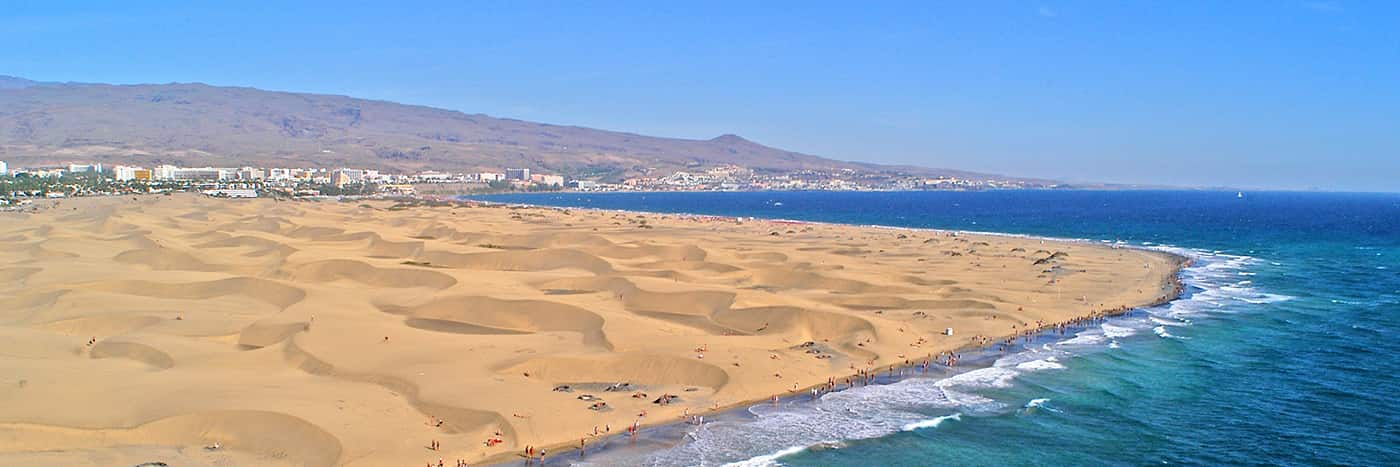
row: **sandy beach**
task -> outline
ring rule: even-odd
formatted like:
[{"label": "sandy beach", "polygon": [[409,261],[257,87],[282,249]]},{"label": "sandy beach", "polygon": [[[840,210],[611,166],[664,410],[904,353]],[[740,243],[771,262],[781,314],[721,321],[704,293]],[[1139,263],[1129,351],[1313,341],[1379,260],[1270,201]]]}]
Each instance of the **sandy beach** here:
[{"label": "sandy beach", "polygon": [[176,465],[412,465],[509,460],[529,446],[563,448],[639,424],[675,423],[697,414],[799,392],[867,370],[912,362],[1064,322],[1164,300],[1173,295],[1179,258],[1164,253],[1089,243],[1005,236],[690,216],[416,202],[227,200],[179,195],[65,200],[34,213],[0,213],[0,379],[0,464],[108,465],[160,461]]}]

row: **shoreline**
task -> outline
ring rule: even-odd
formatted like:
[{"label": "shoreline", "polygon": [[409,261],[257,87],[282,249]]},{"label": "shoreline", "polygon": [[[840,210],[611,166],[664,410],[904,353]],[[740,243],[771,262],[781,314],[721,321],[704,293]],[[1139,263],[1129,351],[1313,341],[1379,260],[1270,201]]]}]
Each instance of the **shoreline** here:
[{"label": "shoreline", "polygon": [[[1161,253],[1187,260],[1191,258],[1152,248],[1146,248],[1142,245],[1134,245],[1119,241],[1115,242],[1085,238],[1059,237],[1004,232],[938,228],[932,227],[913,227],[877,224],[860,224],[771,217],[743,216],[732,216],[683,212],[669,212],[583,207],[571,207],[526,203],[493,201],[463,198],[470,195],[458,195],[447,199],[428,197],[416,197],[412,199],[431,202],[460,202],[507,207],[517,207],[559,210],[575,210],[587,212],[640,214],[658,216],[673,216],[703,220],[746,221],[760,221],[788,225],[807,225],[853,227],[916,232],[979,235],[1050,241],[1133,249]],[[549,193],[532,193],[531,195],[546,195]],[[621,194],[630,194],[634,192],[622,192]]]},{"label": "shoreline", "polygon": [[[904,380],[921,377],[921,372],[913,371],[906,375],[904,370],[921,368],[923,361],[912,361],[906,364],[890,364],[874,368],[867,377],[857,373],[835,379],[839,382],[833,389],[823,390],[825,384],[807,386],[785,394],[739,402],[693,413],[703,417],[721,417],[732,415],[758,405],[789,402],[810,403],[815,401],[807,398],[814,388],[817,396],[875,385],[893,384]],[[1171,294],[1161,299],[1108,313],[1084,315],[1071,320],[1076,324],[1066,325],[1066,333],[1071,329],[1080,330],[1088,328],[1087,323],[1100,323],[1107,319],[1129,315],[1137,310],[1163,305],[1178,299],[1185,290],[1180,278],[1181,270],[1192,265],[1193,258],[1162,251],[1177,260],[1171,279]],[[479,462],[485,465],[550,465],[550,459],[561,459],[562,455],[579,453],[581,447],[569,441],[545,446],[535,446],[536,451],[542,448],[551,453],[548,460],[529,460],[521,453],[500,453]],[[1045,326],[1020,335],[998,336],[993,343],[966,345],[950,352],[961,357],[962,353],[977,354],[973,361],[978,363],[990,356],[1004,355],[997,348],[1003,339],[1039,339],[1047,335],[1054,336],[1057,326]],[[678,428],[692,423],[682,420],[639,423],[636,437],[646,436],[640,433],[645,429]],[[938,368],[944,371],[944,377],[956,376],[955,368],[986,368],[980,365],[966,367],[950,366],[938,362],[935,356],[927,355],[931,368]],[[627,432],[597,435],[592,441],[605,444],[600,449],[606,451],[611,442],[632,437]],[[854,380],[868,377],[868,382],[841,386],[842,379]]]},{"label": "shoreline", "polygon": [[[1080,244],[1112,249],[1125,248],[1159,255],[1171,261],[1171,270],[1161,287],[1162,295],[1148,302],[1103,310],[1071,318],[1065,328],[1082,327],[1082,323],[1095,323],[1105,319],[1127,315],[1136,310],[1163,305],[1179,298],[1185,290],[1181,277],[1182,270],[1194,262],[1194,258],[1156,248],[1079,238],[1064,238],[1001,232],[975,231],[865,224],[857,224],[748,216],[728,216],[705,214],[557,206],[538,204],[491,201],[463,198],[470,195],[458,195],[447,200],[429,199],[424,201],[476,203],[510,208],[517,207],[560,211],[575,210],[588,212],[637,214],[739,222],[749,221],[774,223],[784,225],[815,225],[868,228],[931,233],[983,235]],[[879,384],[888,384],[919,376],[917,371],[904,376],[904,370],[922,366],[924,360],[929,360],[930,368],[941,367],[947,372],[956,367],[937,362],[942,353],[907,359],[907,363],[896,363],[877,366],[867,371],[833,378],[837,383],[835,387],[824,391],[828,384],[816,384],[768,397],[742,401],[690,413],[704,417],[721,417],[775,400],[781,402],[795,400],[811,402],[803,399],[815,389],[816,396]],[[1058,325],[1048,324],[1037,328],[1010,335],[989,336],[989,342],[984,344],[966,344],[946,353],[953,354],[995,352],[1007,339],[1035,338],[1054,333]],[[543,465],[550,461],[528,460],[522,452],[495,454],[478,462],[485,465]],[[562,442],[534,447],[537,451],[544,448],[553,460],[577,453],[582,449],[576,442]],[[692,424],[686,419],[637,423],[637,437],[644,429],[675,428]],[[605,444],[601,449],[608,450],[607,443],[632,436],[624,432],[595,435],[591,442]],[[869,382],[841,387],[841,381],[867,378]]]}]

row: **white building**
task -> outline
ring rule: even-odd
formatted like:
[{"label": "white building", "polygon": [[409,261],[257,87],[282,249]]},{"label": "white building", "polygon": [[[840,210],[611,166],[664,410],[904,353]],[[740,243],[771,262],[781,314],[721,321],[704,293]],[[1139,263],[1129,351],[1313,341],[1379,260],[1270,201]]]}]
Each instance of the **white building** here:
[{"label": "white building", "polygon": [[484,182],[496,181],[500,181],[505,179],[505,173],[483,172],[478,174],[477,175],[477,179]]},{"label": "white building", "polygon": [[414,177],[421,181],[434,182],[445,182],[451,179],[452,175],[448,173],[429,171],[425,171],[417,174]]},{"label": "white building", "polygon": [[152,171],[151,178],[154,180],[173,180],[175,177],[175,173],[178,169],[178,167],[171,165],[161,165],[155,167]]},{"label": "white building", "polygon": [[364,179],[364,171],[359,169],[342,168],[337,171],[344,175],[343,176],[347,183],[361,183]]},{"label": "white building", "polygon": [[6,162],[4,161],[0,161],[0,175],[7,175],[9,174],[8,170],[8,166]]},{"label": "white building", "polygon": [[171,179],[185,181],[219,181],[231,178],[231,171],[224,169],[206,167],[202,168],[176,168]]},{"label": "white building", "polygon": [[531,180],[531,170],[527,168],[516,169],[508,168],[505,171],[505,177],[510,180],[527,181]]},{"label": "white building", "polygon": [[264,173],[262,169],[260,169],[249,167],[244,167],[236,170],[236,178],[239,180],[249,181],[256,180],[262,180],[264,177]]},{"label": "white building", "polygon": [[117,181],[129,181],[135,179],[137,170],[142,170],[138,167],[134,167],[118,165],[113,168],[114,179]]}]

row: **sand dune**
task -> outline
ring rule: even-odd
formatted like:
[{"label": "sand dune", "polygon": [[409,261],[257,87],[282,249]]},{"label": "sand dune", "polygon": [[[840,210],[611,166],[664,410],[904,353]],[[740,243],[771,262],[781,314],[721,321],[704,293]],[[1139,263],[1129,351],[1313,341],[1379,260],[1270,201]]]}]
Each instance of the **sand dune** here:
[{"label": "sand dune", "polygon": [[679,261],[669,260],[646,263],[634,264],[633,267],[644,269],[671,271],[687,271],[704,272],[722,274],[745,270],[742,268],[727,264],[699,260],[693,261]]},{"label": "sand dune", "polygon": [[[200,248],[236,248],[245,249],[245,256],[260,256],[273,255],[285,257],[296,251],[295,248],[277,241],[255,236],[244,235],[223,238],[200,243],[193,246]],[[205,234],[219,233],[215,231]]]},{"label": "sand dune", "polygon": [[653,355],[628,353],[607,355],[570,357],[558,356],[537,358],[502,369],[502,373],[529,373],[531,377],[543,380],[552,384],[571,383],[610,383],[622,381],[648,385],[701,386],[720,390],[729,380],[728,374],[718,367],[691,359]]},{"label": "sand dune", "polygon": [[6,298],[0,298],[0,316],[6,316],[6,314],[17,314],[21,312],[32,311],[38,309],[45,309],[52,306],[62,297],[72,291],[65,289],[29,292]]},{"label": "sand dune", "polygon": [[308,263],[292,267],[290,279],[294,281],[313,282],[329,282],[339,280],[347,280],[374,287],[390,287],[394,288],[413,287],[423,287],[435,289],[444,289],[456,284],[457,280],[450,275],[428,270],[401,268],[379,268],[364,262],[344,259],[333,259]]},{"label": "sand dune", "polygon": [[582,308],[544,300],[505,300],[483,296],[458,296],[437,299],[423,305],[404,307],[389,305],[380,305],[380,310],[420,320],[431,320],[472,325],[487,329],[521,333],[561,331],[576,332],[582,335],[584,344],[612,349],[602,331],[603,318]]},{"label": "sand dune", "polygon": [[575,249],[543,249],[523,251],[494,251],[478,253],[457,253],[442,251],[427,251],[418,256],[418,260],[432,264],[455,268],[509,271],[543,271],[563,269],[576,269],[599,274],[609,273],[613,270],[612,264],[594,255]]},{"label": "sand dune", "polygon": [[763,287],[781,289],[815,289],[846,293],[895,292],[901,291],[901,287],[876,285],[864,281],[832,277],[813,272],[787,269],[763,269],[753,273],[751,277],[752,283]]},{"label": "sand dune", "polygon": [[57,259],[74,258],[80,256],[74,253],[50,248],[46,247],[47,241],[41,241],[26,245],[19,246],[19,250],[26,254],[30,260],[42,260]]},{"label": "sand dune", "polygon": [[32,328],[48,330],[60,333],[82,336],[106,336],[123,334],[154,325],[169,318],[125,312],[114,312],[110,313],[96,313],[76,318],[63,319],[33,324]]},{"label": "sand dune", "polygon": [[280,233],[285,231],[287,225],[291,225],[284,218],[275,216],[254,215],[245,217],[233,222],[219,225],[213,229],[217,231],[249,231],[267,233]]},{"label": "sand dune", "polygon": [[579,247],[613,247],[614,243],[600,236],[588,233],[561,231],[543,232],[510,235],[491,235],[480,237],[478,244],[485,244],[498,245],[515,249],[533,249]]},{"label": "sand dune", "polygon": [[144,363],[156,369],[168,369],[174,366],[174,359],[168,354],[154,347],[137,342],[129,342],[105,340],[99,342],[92,347],[89,354],[92,358],[124,358]]},{"label": "sand dune", "polygon": [[122,263],[143,265],[152,269],[159,270],[215,271],[223,270],[223,267],[205,263],[191,253],[160,247],[130,250],[117,254],[113,259],[118,262]]},{"label": "sand dune", "polygon": [[659,312],[705,316],[711,316],[716,313],[728,309],[734,302],[736,296],[733,292],[713,291],[688,291],[666,292],[652,292],[638,289],[622,293],[623,304],[625,308],[632,311]]},{"label": "sand dune", "polygon": [[[1039,320],[1050,322],[1154,300],[1169,293],[1175,259],[1157,253],[1019,238],[643,214],[383,201],[345,203],[212,199],[177,194],[169,197],[67,199],[30,214],[0,213],[0,369],[0,408],[0,465],[126,465],[159,460],[179,465],[418,465],[429,460],[505,461],[523,446],[574,445],[597,425],[627,426],[646,410],[645,424],[766,398],[879,366],[971,345],[980,337],[1008,336]],[[608,407],[591,411],[580,391],[602,396]],[[602,389],[624,381],[648,399]],[[673,405],[651,403],[665,393],[681,396]],[[442,442],[443,452],[424,449],[432,441]],[[503,443],[486,445],[499,431]],[[552,390],[570,384],[575,393]]]},{"label": "sand dune", "polygon": [[[288,341],[283,348],[287,361],[299,369],[311,374],[381,386],[405,397],[409,405],[420,413],[443,421],[442,426],[433,427],[444,434],[466,434],[481,436],[489,432],[500,431],[510,434],[509,438],[513,440],[513,428],[500,413],[489,411],[472,409],[425,400],[420,397],[420,388],[415,384],[404,379],[382,374],[355,373],[339,369],[302,349],[293,342]],[[514,445],[515,441],[509,441]]]},{"label": "sand dune", "polygon": [[956,284],[956,281],[944,279],[928,279],[917,276],[907,276],[903,279],[909,283],[916,285],[932,287],[948,286]]},{"label": "sand dune", "polygon": [[912,300],[897,296],[875,295],[853,297],[831,297],[828,301],[846,308],[856,310],[903,309],[921,309],[936,310],[959,309],[994,310],[997,308],[995,304],[983,301],[967,299],[927,300]]},{"label": "sand dune", "polygon": [[[154,443],[172,445],[201,446],[219,442],[222,448],[257,454],[265,461],[284,461],[292,465],[326,466],[335,464],[342,449],[338,440],[327,432],[301,419],[278,413],[254,411],[217,411],[175,416],[154,421],[132,428],[85,429],[23,424],[0,424],[0,435],[12,441],[11,445],[23,451],[38,452],[60,448],[107,448],[126,445],[144,445]],[[15,455],[16,460],[25,459]]]},{"label": "sand dune", "polygon": [[22,286],[25,280],[43,269],[36,267],[12,267],[0,269],[0,288],[12,288]]},{"label": "sand dune", "polygon": [[598,255],[605,257],[623,259],[632,259],[645,258],[663,261],[702,261],[708,256],[706,251],[694,245],[664,246],[639,244],[635,245],[620,245],[596,249]]},{"label": "sand dune", "polygon": [[308,321],[293,321],[278,317],[268,319],[260,320],[244,328],[238,335],[238,343],[241,348],[248,349],[253,349],[271,346],[284,342],[299,332],[304,332],[308,326]]},{"label": "sand dune", "polygon": [[788,306],[773,306],[724,310],[715,314],[714,320],[726,326],[750,331],[758,334],[793,333],[807,341],[820,341],[855,342],[875,336],[876,331],[874,325],[862,318],[837,313],[823,312]]},{"label": "sand dune", "polygon": [[90,289],[115,293],[148,297],[184,299],[208,299],[231,295],[241,295],[276,306],[283,309],[302,300],[306,293],[300,289],[268,280],[246,277],[234,277],[209,281],[184,283],[171,283],[130,280],[113,281],[91,285]]},{"label": "sand dune", "polygon": [[782,263],[788,261],[789,256],[785,254],[777,252],[751,252],[749,253],[741,253],[736,256],[739,258],[744,260],[773,263]]}]

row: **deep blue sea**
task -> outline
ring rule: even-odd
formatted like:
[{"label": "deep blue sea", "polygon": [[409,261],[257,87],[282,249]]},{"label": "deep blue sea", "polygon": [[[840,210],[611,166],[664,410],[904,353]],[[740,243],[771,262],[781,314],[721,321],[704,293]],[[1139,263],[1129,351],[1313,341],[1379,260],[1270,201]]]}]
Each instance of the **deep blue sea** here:
[{"label": "deep blue sea", "polygon": [[1087,328],[1066,340],[1035,343],[953,376],[917,378],[829,394],[816,402],[756,406],[740,417],[728,417],[690,430],[678,445],[589,461],[602,464],[685,465],[938,465],[1350,464],[1400,466],[1400,194],[1268,193],[1151,191],[994,191],[982,192],[834,193],[829,192],[545,194],[480,197],[492,201],[657,212],[706,214],[1009,233],[1113,242],[1172,251],[1197,259],[1182,275],[1189,292],[1178,300]]}]

